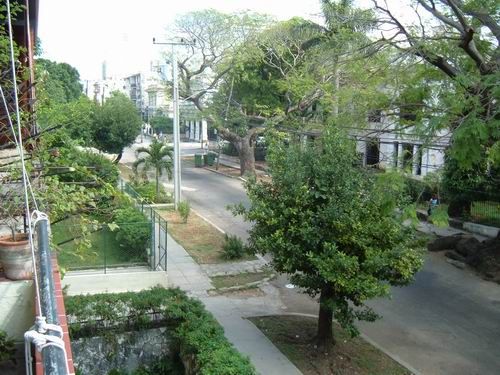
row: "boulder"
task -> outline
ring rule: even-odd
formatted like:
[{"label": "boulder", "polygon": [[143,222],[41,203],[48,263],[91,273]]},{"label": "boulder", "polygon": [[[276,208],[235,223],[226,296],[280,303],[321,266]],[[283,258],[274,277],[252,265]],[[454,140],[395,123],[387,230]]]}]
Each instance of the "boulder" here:
[{"label": "boulder", "polygon": [[445,255],[447,258],[455,260],[461,262],[466,263],[466,258],[459,254],[454,251],[447,251],[445,254]]},{"label": "boulder", "polygon": [[438,238],[433,241],[428,243],[427,247],[429,251],[434,252],[446,250],[454,250],[458,242],[464,238],[466,236],[460,235],[452,235],[454,236],[440,237]]},{"label": "boulder", "polygon": [[470,257],[475,255],[481,247],[481,242],[474,237],[470,236],[468,237],[464,237],[456,243],[455,249],[457,253],[463,256],[464,257]]}]

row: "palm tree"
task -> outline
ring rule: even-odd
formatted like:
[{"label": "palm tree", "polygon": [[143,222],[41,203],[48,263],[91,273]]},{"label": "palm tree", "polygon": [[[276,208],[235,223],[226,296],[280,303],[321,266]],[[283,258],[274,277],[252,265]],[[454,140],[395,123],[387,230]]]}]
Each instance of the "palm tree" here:
[{"label": "palm tree", "polygon": [[[141,147],[136,150],[137,159],[133,164],[133,171],[137,174],[138,167],[143,164],[143,170],[146,171],[154,168],[156,181],[156,196],[159,197],[159,178],[164,170],[166,171],[168,178],[171,178],[173,165],[173,148],[164,144],[156,139],[153,139],[153,141],[148,148],[144,147]],[[142,154],[146,154],[147,155],[139,156]]]}]

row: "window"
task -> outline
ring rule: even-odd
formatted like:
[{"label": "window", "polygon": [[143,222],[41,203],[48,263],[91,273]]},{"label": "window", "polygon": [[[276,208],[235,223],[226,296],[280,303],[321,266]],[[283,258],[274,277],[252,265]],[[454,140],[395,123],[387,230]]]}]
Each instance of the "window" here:
[{"label": "window", "polygon": [[416,162],[416,175],[421,175],[422,173],[422,156],[423,151],[422,149],[422,145],[418,145],[417,147]]},{"label": "window", "polygon": [[366,165],[369,166],[376,166],[379,164],[380,160],[380,143],[378,139],[374,138],[366,142]]},{"label": "window", "polygon": [[397,168],[398,164],[399,152],[399,144],[398,142],[394,142],[393,147],[393,164],[394,168]]},{"label": "window", "polygon": [[402,163],[403,169],[410,169],[410,173],[411,172],[413,157],[413,144],[407,143],[403,143],[403,148]]},{"label": "window", "polygon": [[382,111],[380,110],[371,110],[368,116],[368,121],[371,122],[378,123],[382,122]]},{"label": "window", "polygon": [[148,104],[150,108],[155,108],[157,103],[157,93],[155,92],[149,92],[148,95]]}]

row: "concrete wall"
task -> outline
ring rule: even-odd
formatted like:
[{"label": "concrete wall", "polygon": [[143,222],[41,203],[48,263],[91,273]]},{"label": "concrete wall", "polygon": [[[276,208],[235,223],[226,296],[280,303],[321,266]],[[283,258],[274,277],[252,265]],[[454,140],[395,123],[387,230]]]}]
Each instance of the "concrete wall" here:
[{"label": "concrete wall", "polygon": [[24,332],[30,328],[34,323],[34,316],[35,306],[34,308],[35,294],[33,281],[2,281],[0,284],[0,329],[5,331],[6,333],[17,341],[23,341]]},{"label": "concrete wall", "polygon": [[121,272],[113,272],[104,274],[100,270],[99,273],[69,272],[65,276],[62,281],[63,287],[68,287],[68,295],[107,293],[134,291],[134,292],[150,288],[159,285],[164,287],[168,287],[167,279],[167,275],[165,271]]}]

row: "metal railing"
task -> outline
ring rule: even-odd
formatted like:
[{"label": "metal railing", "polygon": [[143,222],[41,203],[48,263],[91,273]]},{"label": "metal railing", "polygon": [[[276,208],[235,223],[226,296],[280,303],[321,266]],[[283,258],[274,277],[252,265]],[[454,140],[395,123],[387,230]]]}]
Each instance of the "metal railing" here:
[{"label": "metal railing", "polygon": [[120,178],[119,181],[120,190],[130,196],[134,202],[136,208],[141,211],[145,217],[149,219],[151,223],[151,233],[150,256],[149,261],[150,269],[154,271],[159,270],[167,271],[167,222],[151,205],[146,203],[143,197],[127,182]]}]

